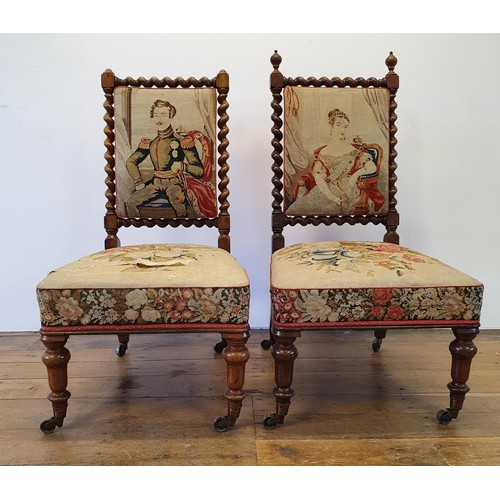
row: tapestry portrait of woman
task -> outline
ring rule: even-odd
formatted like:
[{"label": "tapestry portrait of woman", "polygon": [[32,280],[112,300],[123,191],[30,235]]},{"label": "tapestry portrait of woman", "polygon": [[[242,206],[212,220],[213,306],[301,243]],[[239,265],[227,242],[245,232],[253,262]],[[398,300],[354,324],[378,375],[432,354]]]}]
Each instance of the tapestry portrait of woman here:
[{"label": "tapestry portrait of woman", "polygon": [[285,214],[290,215],[359,215],[386,214],[388,209],[389,94],[387,89],[379,88],[362,89],[286,87],[284,108],[285,124]]}]

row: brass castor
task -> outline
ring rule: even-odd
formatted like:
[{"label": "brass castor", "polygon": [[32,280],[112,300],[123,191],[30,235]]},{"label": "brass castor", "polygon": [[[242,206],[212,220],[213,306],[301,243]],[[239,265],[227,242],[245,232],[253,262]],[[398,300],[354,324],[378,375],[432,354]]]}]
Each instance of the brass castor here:
[{"label": "brass castor", "polygon": [[53,417],[51,417],[51,418],[44,421],[40,424],[40,429],[43,433],[48,434],[53,433],[56,427],[62,427],[63,423],[63,420],[59,418]]},{"label": "brass castor", "polygon": [[275,413],[269,415],[264,418],[263,423],[264,428],[268,429],[272,429],[276,428],[278,424],[282,424],[284,420],[284,416],[280,416]]},{"label": "brass castor", "polygon": [[372,343],[372,348],[374,352],[378,352],[380,350],[382,343],[382,339],[374,339]]},{"label": "brass castor", "polygon": [[214,426],[215,431],[220,432],[225,432],[230,429],[235,427],[234,426],[236,421],[236,418],[228,416],[219,416],[221,417],[217,417],[213,424]]},{"label": "brass castor", "polygon": [[221,353],[227,345],[228,345],[226,340],[222,339],[224,340],[222,340],[215,344],[213,348],[216,353]]},{"label": "brass castor", "polygon": [[122,357],[124,356],[127,350],[128,345],[124,343],[120,343],[118,347],[117,347],[115,351],[117,356]]},{"label": "brass castor", "polygon": [[444,410],[440,410],[437,414],[437,419],[440,424],[445,425],[449,424],[453,418],[453,417],[452,413],[450,409],[442,409]]}]

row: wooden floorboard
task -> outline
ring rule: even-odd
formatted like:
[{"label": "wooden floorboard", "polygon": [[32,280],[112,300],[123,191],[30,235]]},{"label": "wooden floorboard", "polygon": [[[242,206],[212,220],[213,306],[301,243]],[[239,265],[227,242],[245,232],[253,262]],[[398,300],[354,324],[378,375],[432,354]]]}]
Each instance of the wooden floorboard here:
[{"label": "wooden floorboard", "polygon": [[235,430],[217,434],[212,427],[213,418],[225,414],[225,361],[211,348],[221,337],[215,334],[143,335],[132,337],[129,349],[123,359],[115,356],[116,336],[72,336],[66,345],[71,351],[68,388],[72,394],[64,426],[48,436],[39,431],[40,422],[51,415],[45,367],[40,359],[44,349],[35,332],[5,332],[0,336],[0,465],[166,465],[319,466],[392,465],[397,466],[500,465],[500,331],[485,331],[477,339],[478,354],[473,361],[469,385],[471,389],[459,418],[446,426],[437,424],[435,413],[449,404],[446,384],[450,381],[450,357],[448,346],[453,337],[449,330],[406,331],[401,330],[389,332],[379,353],[371,351],[372,332],[306,333],[296,341],[299,356],[296,362],[293,387],[296,393],[284,424],[273,430],[263,429],[262,419],[274,410],[273,360],[270,352],[261,349],[260,343],[267,335],[265,331],[254,330],[248,344],[251,356],[247,366],[245,388],[247,395]]}]

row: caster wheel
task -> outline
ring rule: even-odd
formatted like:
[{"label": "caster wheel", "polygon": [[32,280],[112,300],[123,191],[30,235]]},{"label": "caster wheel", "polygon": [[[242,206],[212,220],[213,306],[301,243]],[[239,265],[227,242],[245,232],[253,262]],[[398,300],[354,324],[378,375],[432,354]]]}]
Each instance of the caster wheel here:
[{"label": "caster wheel", "polygon": [[267,350],[271,349],[269,348],[275,343],[270,339],[266,339],[262,341],[261,344],[262,349]]},{"label": "caster wheel", "polygon": [[119,357],[123,357],[125,354],[127,349],[127,345],[125,344],[120,344],[116,349],[115,351],[117,356]]},{"label": "caster wheel", "polygon": [[213,348],[216,353],[221,353],[227,345],[228,345],[226,340],[221,340],[221,341],[215,344]]},{"label": "caster wheel", "polygon": [[453,417],[449,409],[443,409],[445,410],[440,410],[437,414],[437,419],[440,424],[446,425],[450,423]]},{"label": "caster wheel", "polygon": [[372,343],[372,348],[374,352],[379,352],[380,349],[382,344],[382,339],[374,339]]},{"label": "caster wheel", "polygon": [[276,414],[272,414],[267,416],[264,418],[263,423],[264,428],[268,429],[272,429],[276,428],[278,424],[283,423],[283,421],[284,417],[281,417]]},{"label": "caster wheel", "polygon": [[54,418],[53,417],[49,419],[44,421],[40,424],[40,429],[43,433],[48,434],[53,433],[56,427],[56,422]]},{"label": "caster wheel", "polygon": [[233,427],[235,423],[235,419],[228,416],[219,416],[221,417],[217,417],[213,424],[214,426],[215,431],[220,432],[225,432],[229,429]]}]

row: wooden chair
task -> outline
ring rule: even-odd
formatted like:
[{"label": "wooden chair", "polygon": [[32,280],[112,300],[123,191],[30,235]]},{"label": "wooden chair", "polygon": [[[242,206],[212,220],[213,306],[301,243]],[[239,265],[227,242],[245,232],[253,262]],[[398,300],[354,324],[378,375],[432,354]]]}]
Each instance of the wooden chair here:
[{"label": "wooden chair", "polygon": [[[245,345],[249,337],[249,282],[245,270],[230,254],[230,222],[228,195],[228,109],[229,75],[221,70],[215,78],[120,79],[109,69],[102,74],[102,86],[105,97],[106,196],[107,200],[104,223],[106,231],[105,250],[82,258],[50,273],[36,288],[41,316],[41,339],[46,348],[42,361],[47,366],[53,417],[41,423],[41,431],[48,433],[63,425],[70,393],[67,389],[67,365],[71,355],[65,345],[70,335],[90,335],[117,334],[120,343],[116,353],[122,357],[127,349],[130,334],[161,333],[219,332],[223,339],[214,349],[224,352],[227,368],[227,415],[215,419],[215,430],[222,432],[234,426],[242,405],[245,368],[249,353]],[[130,227],[210,227],[218,229],[218,247],[192,244],[160,244],[121,246],[117,233],[119,228]]]},{"label": "wooden chair", "polygon": [[[476,352],[473,340],[479,331],[483,287],[480,282],[430,257],[399,245],[398,227],[399,217],[396,207],[396,95],[400,79],[394,70],[398,59],[391,52],[385,61],[389,72],[382,78],[291,78],[283,76],[279,69],[282,58],[276,51],[271,58],[273,69],[270,79],[273,114],[273,189],[271,281],[272,318],[270,339],[262,342],[263,349],[271,347],[275,365],[275,386],[276,412],[264,418],[264,426],[271,429],[284,422],[294,392],[291,388],[294,362],[298,354],[294,341],[304,332],[315,330],[374,330],[373,350],[378,351],[389,328],[452,328],[455,338],[450,345],[452,360],[449,408],[439,411],[437,416],[439,423],[446,424],[457,417],[469,388],[466,384],[472,359]],[[386,232],[382,242],[358,241],[327,241],[303,243],[285,246],[283,231],[286,226],[361,224],[385,224]]]}]

